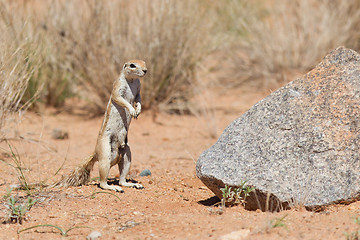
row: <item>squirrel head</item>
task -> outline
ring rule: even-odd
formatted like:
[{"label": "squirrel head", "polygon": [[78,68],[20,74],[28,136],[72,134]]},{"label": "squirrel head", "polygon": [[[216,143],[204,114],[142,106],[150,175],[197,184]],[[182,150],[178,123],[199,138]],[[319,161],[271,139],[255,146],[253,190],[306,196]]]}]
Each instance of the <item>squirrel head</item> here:
[{"label": "squirrel head", "polygon": [[147,70],[145,62],[141,60],[131,60],[127,62],[126,62],[123,67],[123,72],[126,78],[130,78],[130,79],[142,77],[147,73]]}]

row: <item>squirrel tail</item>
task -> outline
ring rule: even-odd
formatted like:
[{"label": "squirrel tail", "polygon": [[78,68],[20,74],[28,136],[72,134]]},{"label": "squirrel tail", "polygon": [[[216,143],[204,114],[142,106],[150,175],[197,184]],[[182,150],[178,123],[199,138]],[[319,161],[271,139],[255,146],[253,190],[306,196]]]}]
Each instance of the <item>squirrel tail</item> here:
[{"label": "squirrel tail", "polygon": [[54,184],[49,187],[62,187],[77,186],[84,185],[88,182],[90,177],[90,173],[97,159],[95,153],[93,153],[85,159],[83,161],[81,165],[79,166],[68,175],[62,178],[61,180]]}]

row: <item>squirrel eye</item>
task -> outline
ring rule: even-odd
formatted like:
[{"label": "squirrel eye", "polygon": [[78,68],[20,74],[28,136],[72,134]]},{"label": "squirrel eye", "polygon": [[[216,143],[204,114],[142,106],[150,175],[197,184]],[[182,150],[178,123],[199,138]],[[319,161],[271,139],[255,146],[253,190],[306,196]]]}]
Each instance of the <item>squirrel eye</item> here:
[{"label": "squirrel eye", "polygon": [[130,64],[130,68],[135,68],[137,67],[133,64]]}]

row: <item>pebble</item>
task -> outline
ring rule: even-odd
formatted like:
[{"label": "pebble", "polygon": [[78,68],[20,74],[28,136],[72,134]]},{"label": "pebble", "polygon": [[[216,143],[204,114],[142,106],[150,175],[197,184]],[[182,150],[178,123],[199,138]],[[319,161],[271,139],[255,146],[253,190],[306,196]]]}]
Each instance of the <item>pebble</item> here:
[{"label": "pebble", "polygon": [[53,135],[51,135],[53,139],[68,139],[69,137],[69,136],[68,132],[64,131],[61,129],[55,128],[54,130],[53,128],[52,134]]},{"label": "pebble", "polygon": [[138,211],[134,211],[133,214],[139,216],[145,215],[143,213]]},{"label": "pebble", "polygon": [[151,175],[151,171],[148,169],[146,169],[142,171],[139,175],[140,176],[150,176]]},{"label": "pebble", "polygon": [[224,235],[219,238],[219,240],[240,240],[244,239],[249,235],[250,231],[249,229],[243,229],[241,230],[232,232],[228,234]]},{"label": "pebble", "polygon": [[102,235],[101,233],[97,231],[94,231],[90,233],[86,238],[88,240],[96,240],[102,236]]}]

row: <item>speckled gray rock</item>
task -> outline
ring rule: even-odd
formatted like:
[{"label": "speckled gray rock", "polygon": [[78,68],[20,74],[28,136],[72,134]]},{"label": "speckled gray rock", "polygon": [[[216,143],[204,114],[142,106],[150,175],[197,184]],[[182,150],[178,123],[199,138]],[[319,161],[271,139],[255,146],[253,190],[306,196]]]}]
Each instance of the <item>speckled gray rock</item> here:
[{"label": "speckled gray rock", "polygon": [[256,104],[248,111],[229,125],[220,137],[216,144],[201,154],[197,162],[196,168],[197,176],[221,199],[221,189],[224,185],[237,186],[246,179],[249,185],[254,186],[256,190],[247,200],[247,209],[276,210],[287,207],[292,204],[301,204],[310,208],[322,206],[337,202],[358,200],[360,195],[360,55],[354,51],[343,47],[339,47],[324,58],[322,62],[314,69],[302,77],[284,86]]}]

